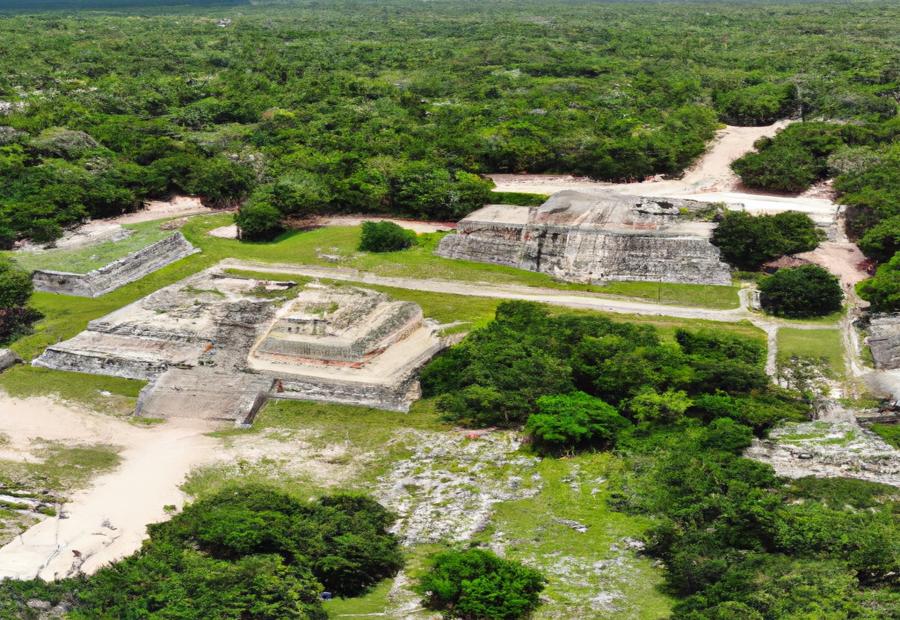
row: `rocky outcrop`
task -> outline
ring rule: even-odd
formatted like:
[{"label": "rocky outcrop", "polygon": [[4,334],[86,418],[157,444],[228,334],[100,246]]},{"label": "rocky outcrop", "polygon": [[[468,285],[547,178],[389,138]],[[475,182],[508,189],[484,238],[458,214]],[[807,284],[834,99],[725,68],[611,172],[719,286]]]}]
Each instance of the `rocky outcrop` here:
[{"label": "rocky outcrop", "polygon": [[200,251],[189,243],[179,231],[170,236],[96,270],[83,274],[45,270],[38,270],[33,273],[33,281],[36,290],[55,293],[86,297],[96,297],[110,292],[146,276],[169,264]]},{"label": "rocky outcrop", "polygon": [[714,226],[709,220],[717,206],[693,200],[648,198],[613,193],[589,194],[573,191],[563,191],[554,195],[540,207],[520,207],[489,205],[458,222],[456,234],[445,236],[436,253],[444,257],[500,264],[549,274],[562,280],[589,283],[629,280],[728,285],[731,281],[729,266],[721,260],[719,251],[709,240]]},{"label": "rocky outcrop", "polygon": [[900,313],[874,315],[869,322],[867,342],[871,350],[876,368],[884,370],[900,369]]},{"label": "rocky outcrop", "polygon": [[22,361],[18,355],[9,349],[0,349],[0,372]]}]

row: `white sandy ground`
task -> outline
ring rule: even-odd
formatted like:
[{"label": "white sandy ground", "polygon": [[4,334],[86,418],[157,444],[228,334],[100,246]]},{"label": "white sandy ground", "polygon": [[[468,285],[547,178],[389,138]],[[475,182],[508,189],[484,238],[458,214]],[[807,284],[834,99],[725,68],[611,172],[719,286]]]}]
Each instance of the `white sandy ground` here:
[{"label": "white sandy ground", "polygon": [[217,441],[203,435],[213,429],[210,425],[190,420],[174,420],[149,428],[135,426],[121,420],[43,398],[14,399],[0,391],[0,430],[20,450],[32,439],[62,440],[71,443],[103,443],[120,447],[121,463],[114,471],[96,478],[89,487],[73,495],[60,513],[66,518],[50,517],[37,524],[0,549],[0,577],[31,578],[38,576],[49,579],[69,575],[76,566],[89,573],[136,550],[146,535],[146,524],[166,519],[165,505],[182,506],[185,496],[178,488],[190,470],[197,466],[215,460]]}]

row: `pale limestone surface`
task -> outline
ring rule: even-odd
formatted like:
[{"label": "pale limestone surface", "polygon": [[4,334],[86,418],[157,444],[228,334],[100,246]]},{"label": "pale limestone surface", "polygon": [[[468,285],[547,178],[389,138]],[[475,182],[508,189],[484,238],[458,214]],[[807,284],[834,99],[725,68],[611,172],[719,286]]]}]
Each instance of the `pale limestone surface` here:
[{"label": "pale limestone surface", "polygon": [[591,194],[568,190],[556,193],[540,207],[517,207],[490,205],[471,214],[458,223],[457,234],[444,237],[437,251],[440,256],[501,264],[549,274],[562,280],[591,283],[626,280],[713,284],[726,285],[731,283],[729,266],[721,260],[719,250],[709,241],[714,225],[708,218],[715,206],[691,200],[638,197],[609,192]]}]

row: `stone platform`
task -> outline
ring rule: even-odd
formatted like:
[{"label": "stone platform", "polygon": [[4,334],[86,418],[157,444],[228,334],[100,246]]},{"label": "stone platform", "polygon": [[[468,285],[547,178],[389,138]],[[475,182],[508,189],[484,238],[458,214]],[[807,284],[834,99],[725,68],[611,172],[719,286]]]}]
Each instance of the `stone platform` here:
[{"label": "stone platform", "polygon": [[245,277],[214,267],[153,293],[141,300],[94,321],[72,339],[49,347],[32,364],[46,368],[149,380],[139,399],[136,414],[151,418],[189,417],[249,423],[262,403],[269,398],[316,400],[403,411],[419,396],[417,370],[445,345],[415,303],[393,301],[382,293],[350,286],[325,286]]},{"label": "stone platform", "polygon": [[458,223],[457,232],[442,239],[436,254],[444,257],[500,264],[549,274],[562,280],[589,283],[629,280],[731,285],[730,269],[710,240],[714,224],[709,220],[717,206],[694,200],[652,198],[622,195],[614,192],[591,194],[563,190],[539,207],[489,205],[469,215]]}]

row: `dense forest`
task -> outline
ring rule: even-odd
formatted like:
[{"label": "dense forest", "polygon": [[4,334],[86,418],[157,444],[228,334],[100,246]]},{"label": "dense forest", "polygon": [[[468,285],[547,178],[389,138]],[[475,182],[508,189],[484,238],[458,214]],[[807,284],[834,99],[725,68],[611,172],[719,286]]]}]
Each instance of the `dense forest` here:
[{"label": "dense forest", "polygon": [[536,304],[508,301],[498,307],[495,320],[431,362],[422,374],[423,390],[438,399],[438,406],[449,420],[476,427],[524,425],[535,449],[549,455],[570,455],[581,450],[614,449],[630,461],[632,470],[613,501],[619,510],[656,516],[656,524],[647,536],[647,553],[666,564],[666,589],[678,598],[672,618],[684,620],[752,620],[794,618],[896,618],[900,597],[897,591],[900,549],[895,488],[858,480],[804,478],[789,482],[776,476],[771,466],[740,456],[755,436],[761,436],[777,421],[806,418],[811,404],[801,391],[772,385],[764,371],[765,347],[760,343],[710,330],[677,330],[674,342],[665,342],[652,326],[613,322],[603,317],[570,314],[552,315]]},{"label": "dense forest", "polygon": [[[754,4],[604,4],[573,2],[288,2],[265,6],[197,8],[190,12],[46,13],[0,19],[0,238],[6,244],[23,235],[47,241],[86,216],[103,216],[135,208],[144,199],[181,191],[199,194],[211,205],[234,205],[248,197],[291,218],[330,211],[396,212],[418,217],[455,219],[483,203],[490,186],[478,173],[563,171],[607,179],[637,179],[656,174],[677,174],[703,151],[719,122],[762,124],[787,116],[850,122],[877,150],[892,139],[900,68],[897,52],[899,13],[896,3]],[[847,193],[861,193],[847,180]]]}]

